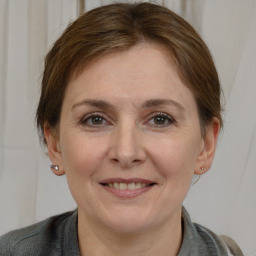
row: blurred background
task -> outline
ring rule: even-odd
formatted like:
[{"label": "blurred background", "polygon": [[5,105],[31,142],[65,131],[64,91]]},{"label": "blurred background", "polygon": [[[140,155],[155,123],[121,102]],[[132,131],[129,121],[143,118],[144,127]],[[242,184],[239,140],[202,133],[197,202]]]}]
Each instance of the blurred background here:
[{"label": "blurred background", "polygon": [[[74,209],[76,206],[69,192],[65,176],[59,177],[53,175],[49,167],[50,162],[46,154],[45,149],[40,146],[34,119],[39,96],[41,75],[43,71],[44,56],[67,25],[82,13],[98,6],[115,2],[129,2],[127,1],[81,0],[0,0],[0,220],[0,235],[12,229],[25,226],[59,213]],[[198,183],[192,187],[184,203],[191,215],[193,221],[201,224],[211,229],[216,233],[231,236],[240,246],[247,256],[256,255],[256,108],[256,0],[166,0],[155,2],[163,4],[183,17],[195,27],[209,46],[217,67],[224,93],[224,128],[221,134],[214,163],[210,171],[202,177]]]}]

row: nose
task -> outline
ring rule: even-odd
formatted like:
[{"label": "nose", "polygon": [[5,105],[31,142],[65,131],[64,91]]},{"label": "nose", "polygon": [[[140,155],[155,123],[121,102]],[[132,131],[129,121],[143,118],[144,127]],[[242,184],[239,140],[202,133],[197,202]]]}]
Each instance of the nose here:
[{"label": "nose", "polygon": [[146,158],[146,152],[143,146],[143,141],[142,136],[138,127],[132,122],[126,121],[128,122],[123,122],[118,124],[112,134],[111,139],[111,147],[109,151],[109,160],[115,164],[121,165],[119,166],[124,169],[128,169],[145,162]]}]

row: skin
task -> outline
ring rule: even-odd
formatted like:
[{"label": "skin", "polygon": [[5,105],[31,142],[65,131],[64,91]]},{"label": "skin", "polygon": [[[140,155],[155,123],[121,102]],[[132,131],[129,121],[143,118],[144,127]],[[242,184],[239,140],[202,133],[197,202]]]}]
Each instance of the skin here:
[{"label": "skin", "polygon": [[[81,255],[177,255],[182,241],[181,216],[182,203],[189,189],[194,174],[202,174],[208,170],[213,160],[219,128],[219,122],[215,117],[206,129],[206,135],[202,137],[196,103],[191,92],[180,79],[174,62],[169,59],[164,49],[157,45],[144,43],[136,46],[124,52],[105,56],[90,64],[79,76],[74,78],[69,82],[63,102],[58,136],[54,135],[45,123],[45,134],[48,146],[48,151],[52,162],[60,167],[60,171],[54,171],[56,175],[66,174],[68,183],[72,194],[78,205],[78,232]],[[102,180],[115,178],[129,179],[133,178],[150,180],[156,184],[148,190],[134,197],[121,197],[108,191],[101,184]]]}]

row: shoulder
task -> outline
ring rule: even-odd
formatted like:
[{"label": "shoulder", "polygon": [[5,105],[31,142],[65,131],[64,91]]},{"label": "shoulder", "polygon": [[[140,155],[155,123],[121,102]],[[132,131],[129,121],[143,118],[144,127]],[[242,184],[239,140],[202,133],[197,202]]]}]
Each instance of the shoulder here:
[{"label": "shoulder", "polygon": [[221,253],[224,253],[224,250],[226,254],[222,254],[225,255],[231,256],[236,255],[243,256],[243,252],[242,251],[236,242],[231,238],[227,236],[223,235],[217,236],[214,232],[207,228],[201,225],[197,224],[194,223],[195,228],[196,227],[198,234],[207,244],[211,244],[211,248],[220,248],[219,250],[223,252]]},{"label": "shoulder", "polygon": [[183,235],[182,254],[179,255],[185,255],[220,256],[228,256],[229,254],[226,246],[223,240],[219,236],[209,229],[201,225],[192,222],[189,215],[184,207],[182,212],[183,228]]},{"label": "shoulder", "polygon": [[45,256],[45,249],[47,248],[56,247],[60,246],[61,236],[64,232],[66,222],[70,219],[74,212],[68,212],[63,214],[51,217],[45,220],[30,226],[16,230],[10,232],[0,237],[0,256],[17,255],[42,255],[43,251]]},{"label": "shoulder", "polygon": [[195,223],[193,223],[194,226],[197,232],[197,237],[196,241],[200,244],[201,248],[205,247],[206,250],[213,254],[214,252],[217,253],[215,252],[219,253],[216,255],[228,255],[227,247],[226,246],[224,242],[221,238],[221,237],[209,229],[199,224]]}]

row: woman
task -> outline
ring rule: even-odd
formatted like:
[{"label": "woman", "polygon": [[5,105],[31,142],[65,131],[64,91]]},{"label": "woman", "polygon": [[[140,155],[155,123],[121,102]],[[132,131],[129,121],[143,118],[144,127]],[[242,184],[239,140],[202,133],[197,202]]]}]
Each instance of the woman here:
[{"label": "woman", "polygon": [[219,131],[222,126],[219,79],[213,62],[207,47],[192,27],[180,17],[164,7],[147,3],[139,4],[114,4],[98,8],[86,13],[69,26],[47,55],[43,77],[41,96],[37,111],[37,122],[43,143],[47,146],[49,156],[52,162],[51,169],[57,176],[66,174],[70,190],[78,206],[76,211],[53,217],[29,227],[8,233],[0,239],[1,255],[148,255],[228,255],[229,251],[221,238],[206,228],[192,223],[182,203],[188,191],[194,175],[201,175],[209,170],[214,156]]}]

